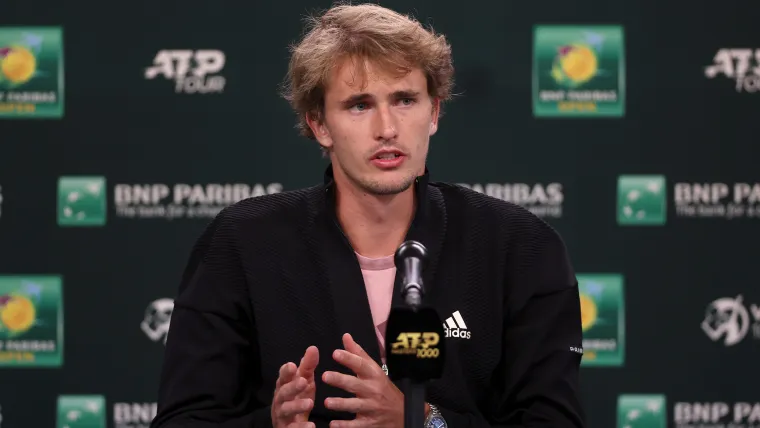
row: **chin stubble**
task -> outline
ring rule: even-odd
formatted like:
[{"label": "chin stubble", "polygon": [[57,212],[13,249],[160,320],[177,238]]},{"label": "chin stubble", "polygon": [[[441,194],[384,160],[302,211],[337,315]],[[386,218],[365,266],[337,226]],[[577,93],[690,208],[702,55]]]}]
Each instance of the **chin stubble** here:
[{"label": "chin stubble", "polygon": [[371,180],[369,181],[358,181],[357,184],[365,191],[370,194],[380,196],[399,194],[410,188],[416,179],[416,175],[412,175],[405,178],[402,182],[396,183],[385,183],[378,181]]}]

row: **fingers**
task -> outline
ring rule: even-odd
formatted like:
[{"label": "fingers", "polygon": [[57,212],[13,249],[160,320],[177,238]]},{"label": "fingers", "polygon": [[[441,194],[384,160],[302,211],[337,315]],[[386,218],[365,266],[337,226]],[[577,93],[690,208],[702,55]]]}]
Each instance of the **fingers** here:
[{"label": "fingers", "polygon": [[[343,335],[343,340],[345,351],[339,350],[333,355],[339,363],[346,365],[343,363],[352,364],[351,369],[358,375],[365,377],[376,376],[384,373],[381,368],[357,342],[355,342],[350,334],[348,333]],[[347,357],[343,360],[345,354],[352,355],[360,358]]]},{"label": "fingers", "polygon": [[342,389],[348,392],[359,395],[363,392],[363,382],[356,377],[336,372],[328,371],[322,375],[323,381],[328,384]]},{"label": "fingers", "polygon": [[363,349],[358,343],[353,340],[352,336],[348,333],[343,335],[343,340],[344,348],[348,351],[363,358],[370,359],[371,361],[371,358]]},{"label": "fingers", "polygon": [[[300,421],[290,423],[293,419],[299,415],[308,414],[312,409],[314,404],[312,399],[308,398],[304,399],[296,399],[297,395],[306,389],[309,384],[304,378],[291,374],[290,377],[295,379],[283,384],[278,378],[279,387],[275,390],[275,395],[272,404],[272,415],[273,421],[280,421],[280,423],[275,423],[274,426],[281,427],[287,425],[288,428],[295,427],[307,427]],[[293,367],[287,368],[287,363],[281,370],[287,379],[288,370],[296,371]]]},{"label": "fingers", "polygon": [[332,410],[338,411],[342,411],[354,413],[360,413],[366,410],[364,405],[365,401],[359,398],[354,397],[350,398],[335,398],[331,397],[326,399],[325,400],[325,407]]},{"label": "fingers", "polygon": [[308,379],[312,377],[317,366],[319,361],[319,354],[318,350],[316,346],[309,346],[306,350],[304,355],[301,360],[297,371],[298,375],[304,377]]},{"label": "fingers", "polygon": [[384,373],[378,364],[369,357],[362,357],[345,350],[335,350],[332,357],[339,363],[345,366],[354,372],[358,376],[365,378],[369,378]]},{"label": "fingers", "polygon": [[272,404],[272,417],[274,426],[286,428],[314,428],[315,424],[302,419],[307,419],[314,406],[313,394],[304,395],[312,398],[304,398],[298,395],[314,385],[314,372],[319,360],[318,349],[314,346],[310,346],[306,350],[298,365],[289,362],[281,366],[275,388]]},{"label": "fingers", "polygon": [[276,384],[276,388],[278,388],[292,380],[296,374],[297,368],[293,362],[289,362],[283,365],[282,365],[279,371],[279,375]]},{"label": "fingers", "polygon": [[359,419],[354,419],[352,420],[334,420],[330,422],[329,427],[332,428],[362,428],[366,425],[366,421]]},{"label": "fingers", "polygon": [[277,413],[277,417],[284,419],[291,418],[295,416],[312,410],[314,402],[310,399],[299,399],[297,400],[287,401],[280,406]]},{"label": "fingers", "polygon": [[285,403],[289,401],[294,400],[298,394],[305,390],[309,383],[303,377],[298,377],[294,380],[289,382],[282,385],[277,392],[275,399],[275,403],[280,404]]}]

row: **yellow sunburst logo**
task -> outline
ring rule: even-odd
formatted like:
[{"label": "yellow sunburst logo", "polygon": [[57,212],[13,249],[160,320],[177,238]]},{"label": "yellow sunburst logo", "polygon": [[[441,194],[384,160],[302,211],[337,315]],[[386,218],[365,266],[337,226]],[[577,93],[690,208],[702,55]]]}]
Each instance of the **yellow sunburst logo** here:
[{"label": "yellow sunburst logo", "polygon": [[576,83],[583,83],[595,76],[598,70],[598,60],[593,50],[588,46],[581,44],[573,44],[565,55],[561,55],[560,64],[562,70],[566,76]]},{"label": "yellow sunburst logo", "polygon": [[37,68],[37,61],[33,53],[29,50],[20,46],[12,46],[6,56],[0,62],[0,69],[5,77],[11,82],[15,84],[20,84],[29,81],[35,73]]},{"label": "yellow sunburst logo", "polygon": [[585,331],[594,325],[597,319],[598,311],[597,305],[592,298],[585,294],[581,293],[580,296],[581,322],[582,320],[582,330]]},{"label": "yellow sunburst logo", "polygon": [[34,325],[36,318],[36,309],[31,300],[23,296],[13,295],[0,310],[0,320],[6,329],[13,333],[20,333],[26,331]]}]

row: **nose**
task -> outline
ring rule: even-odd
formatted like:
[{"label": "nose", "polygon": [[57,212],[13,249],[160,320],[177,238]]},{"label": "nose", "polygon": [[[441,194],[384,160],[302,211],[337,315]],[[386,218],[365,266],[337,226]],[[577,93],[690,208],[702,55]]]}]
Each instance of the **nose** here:
[{"label": "nose", "polygon": [[377,109],[377,114],[375,117],[375,138],[379,140],[393,140],[397,138],[398,134],[396,119],[388,106],[379,106]]}]

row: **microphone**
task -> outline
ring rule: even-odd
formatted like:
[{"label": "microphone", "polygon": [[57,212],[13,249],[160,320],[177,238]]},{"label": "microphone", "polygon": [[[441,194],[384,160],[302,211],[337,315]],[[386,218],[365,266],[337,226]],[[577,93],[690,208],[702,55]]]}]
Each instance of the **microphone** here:
[{"label": "microphone", "polygon": [[387,374],[394,381],[400,381],[405,403],[405,427],[417,428],[424,426],[425,383],[442,375],[445,358],[445,349],[443,323],[433,307],[423,305],[424,288],[423,283],[423,270],[427,267],[428,252],[424,245],[416,241],[405,241],[396,251],[394,259],[401,281],[400,292],[403,298],[404,305],[391,308],[386,327],[385,343]]},{"label": "microphone", "polygon": [[403,272],[402,281],[403,286],[401,292],[405,302],[412,307],[417,307],[421,305],[424,292],[422,273],[422,269],[427,265],[427,249],[420,243],[416,241],[405,241],[398,249],[395,254],[395,266]]}]

